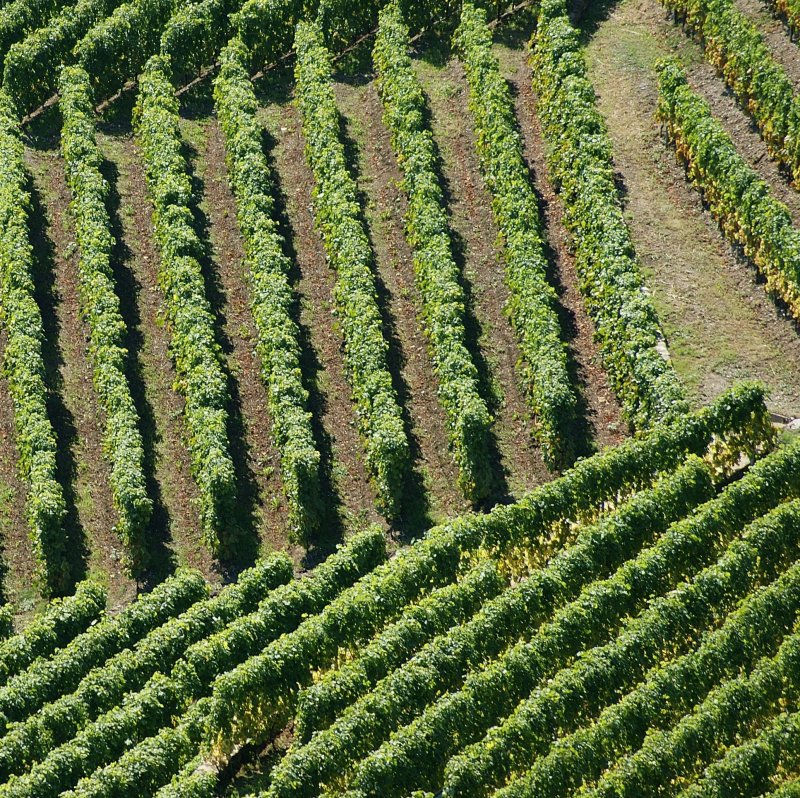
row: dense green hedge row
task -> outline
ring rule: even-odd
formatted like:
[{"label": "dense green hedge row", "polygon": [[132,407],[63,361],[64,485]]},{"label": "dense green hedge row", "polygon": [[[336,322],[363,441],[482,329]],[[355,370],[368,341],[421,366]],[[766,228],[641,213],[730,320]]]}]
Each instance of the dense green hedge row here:
[{"label": "dense green hedge row", "polygon": [[567,368],[567,354],[556,309],[556,292],[547,279],[547,265],[537,198],[530,181],[528,167],[523,157],[522,140],[517,127],[513,102],[508,85],[501,75],[498,61],[492,50],[492,36],[483,10],[465,1],[454,42],[463,62],[469,87],[469,105],[475,129],[475,143],[483,174],[492,196],[492,209],[501,235],[506,266],[506,280],[510,290],[509,314],[521,347],[522,358],[518,364],[537,423],[537,434],[545,460],[553,468],[571,463],[570,428],[576,414],[576,399]]},{"label": "dense green hedge row", "polygon": [[[551,634],[547,639],[550,648],[541,657],[553,665],[572,650],[577,636],[576,617],[584,620],[578,627],[584,636],[598,633],[598,622],[608,613],[599,590],[586,591],[585,586],[614,566],[614,557],[623,558],[626,550],[625,539],[634,544],[639,535],[645,542],[713,493],[707,473],[703,480],[703,467],[696,463],[676,478],[672,478],[654,491],[665,502],[663,507],[648,494],[620,511],[624,523],[587,530],[575,543],[575,554],[556,558],[540,571],[484,605],[471,620],[440,635],[410,660],[379,683],[375,689],[348,708],[328,729],[315,735],[308,744],[293,749],[273,770],[270,797],[313,795],[322,784],[346,785],[357,760],[380,746],[394,730],[413,720],[425,706],[449,689],[456,688],[467,673],[491,660],[557,610],[562,634]],[[439,742],[434,735],[425,742],[431,753],[420,773],[392,773],[381,786],[390,794],[411,787],[403,779],[435,776]],[[407,751],[398,751],[398,756],[380,749],[378,756],[387,768],[420,765]],[[599,542],[609,537],[608,562]],[[503,681],[508,690],[513,690],[513,681]],[[627,597],[623,590],[618,597],[620,601]]]},{"label": "dense green hedge row", "polygon": [[139,690],[155,672],[170,668],[186,651],[189,646],[217,632],[241,616],[255,611],[259,603],[275,588],[293,578],[292,562],[284,555],[274,555],[239,575],[237,582],[225,588],[216,597],[196,603],[185,612],[149,633],[131,648],[126,649],[93,670],[83,679],[74,692],[63,696],[15,726],[0,741],[0,779],[7,779],[11,774],[26,772],[32,764],[45,758],[52,749],[68,741],[90,722],[119,703],[124,695]]},{"label": "dense green hedge row", "polygon": [[276,728],[281,728],[293,713],[299,689],[309,684],[315,671],[328,668],[342,655],[356,652],[388,623],[394,620],[413,602],[432,589],[455,581],[463,558],[470,552],[451,535],[428,536],[412,547],[401,550],[388,562],[367,575],[291,634],[285,636],[216,681],[208,721],[208,749],[215,759],[223,760],[244,740],[263,738]]},{"label": "dense green hedge row", "polygon": [[670,61],[660,66],[658,114],[676,148],[679,157],[686,163],[689,176],[702,192],[709,208],[729,239],[740,246],[766,279],[767,289],[785,302],[794,317],[800,321],[800,232],[794,226],[789,209],[771,195],[770,188],[738,153],[733,142],[706,102],[692,91],[680,64]]},{"label": "dense green hedge row", "polygon": [[22,632],[0,643],[0,685],[4,684],[38,658],[47,658],[93,624],[102,614],[106,604],[106,591],[95,583],[86,581],[78,584],[74,595],[64,599],[56,599],[51,601],[44,613],[30,622]]},{"label": "dense green hedge row", "polygon": [[[633,688],[649,668],[686,650],[706,627],[720,623],[750,591],[774,579],[797,552],[799,539],[796,526],[800,513],[800,503],[792,502],[757,520],[744,530],[742,539],[733,541],[717,562],[665,596],[655,587],[649,607],[638,617],[624,624],[617,637],[579,657],[572,666],[556,674],[544,686],[539,677],[549,675],[542,667],[534,668],[533,679],[519,677],[538,659],[530,646],[519,646],[516,668],[492,667],[468,680],[460,701],[450,699],[452,709],[470,707],[482,718],[478,729],[483,735],[447,764],[444,781],[447,796],[485,796],[511,778],[520,774],[536,756],[544,756],[552,740],[554,726],[564,735],[588,722],[606,705]],[[499,719],[501,708],[490,703],[503,679],[511,679],[530,695],[493,729],[487,727]],[[698,523],[688,519],[679,524],[686,533],[691,527],[708,529],[716,524],[715,511],[726,512],[719,504],[713,511],[710,506]],[[730,540],[730,528],[724,534]]]},{"label": "dense green hedge row", "polygon": [[256,117],[258,106],[246,66],[248,59],[246,48],[236,39],[222,51],[220,71],[214,85],[215,108],[224,135],[229,178],[236,201],[238,222],[244,239],[252,309],[258,333],[256,348],[261,360],[263,377],[267,386],[275,441],[281,457],[281,474],[289,509],[290,525],[297,539],[307,542],[320,523],[322,512],[322,498],[320,490],[320,455],[313,436],[308,393],[303,384],[299,328],[292,317],[293,293],[289,280],[291,263],[284,250],[284,241],[278,230],[273,199],[274,183],[263,149],[263,131]]},{"label": "dense green hedge row", "polygon": [[139,415],[133,400],[127,375],[128,355],[126,344],[127,327],[122,316],[111,261],[114,239],[109,231],[111,224],[106,204],[110,187],[101,172],[103,157],[95,140],[94,100],[88,74],[79,67],[67,67],[62,72],[59,84],[60,106],[63,121],[61,143],[67,181],[72,193],[71,204],[80,256],[78,260],[79,286],[83,314],[89,327],[89,353],[92,361],[95,390],[105,415],[104,451],[111,467],[110,481],[113,501],[119,517],[115,530],[123,541],[132,571],[139,572],[146,565],[148,553],[146,534],[152,514],[152,500],[148,497],[144,469],[144,452]]},{"label": "dense green hedge row", "polygon": [[[579,595],[556,612],[551,621],[539,627],[529,641],[524,637],[495,661],[476,669],[480,662],[469,663],[470,674],[462,688],[425,708],[426,701],[460,685],[460,679],[437,678],[437,692],[420,700],[408,688],[413,682],[406,674],[400,696],[404,702],[404,725],[346,775],[348,762],[339,762],[338,780],[362,795],[401,796],[416,788],[435,788],[441,785],[442,773],[449,758],[466,742],[477,740],[544,679],[551,679],[575,654],[605,640],[608,627],[615,628],[627,615],[635,615],[650,597],[662,595],[714,557],[720,546],[737,534],[742,526],[784,495],[782,490],[768,491],[770,497],[759,495],[776,474],[788,474],[800,458],[800,448],[793,457],[785,458],[751,474],[747,488],[729,490],[684,520],[673,524],[666,533],[604,580],[592,582],[592,568],[587,575],[580,573],[565,587],[574,594],[585,584]],[[658,659],[659,645],[684,640],[696,626],[708,623],[706,601],[699,601],[695,612],[692,598],[679,593],[644,618],[633,633],[611,643],[609,656],[602,648],[581,660],[576,681],[577,706],[589,705],[614,679],[605,667],[622,660],[621,672],[635,674],[636,664]],[[745,588],[734,580],[727,594],[723,567],[703,582],[703,593],[721,616],[733,607]],[[664,509],[649,507],[656,514],[644,524],[663,528],[663,522],[686,515],[686,496],[664,516]],[[483,750],[501,754],[503,745],[519,738],[499,736]],[[501,763],[526,761],[527,751],[520,754],[515,747]],[[755,580],[760,573],[749,556],[744,570]],[[547,726],[548,741],[553,727],[561,728],[571,715],[568,708],[564,718]],[[547,703],[550,710],[558,705],[556,688]],[[532,616],[528,627],[535,629],[543,618]],[[689,496],[701,501],[703,492],[698,495],[689,487]],[[382,728],[382,739],[395,727]],[[564,674],[557,675],[550,685],[557,684]],[[776,546],[776,555],[789,546]],[[377,739],[369,735],[370,745]]]},{"label": "dense green hedge row", "polygon": [[[800,713],[795,702],[793,712],[784,712],[753,738],[739,745],[730,747],[720,760],[710,765],[696,783],[679,793],[679,798],[738,798],[742,795],[750,795],[761,789],[768,789],[771,784],[771,778],[780,771],[793,772],[800,764]],[[796,660],[794,668],[799,668]]]},{"label": "dense green hedge row", "polygon": [[201,768],[202,762],[201,757],[196,757],[187,764],[168,784],[164,786],[155,794],[154,798],[216,798],[217,776],[215,770]]},{"label": "dense green hedge row", "polygon": [[28,225],[31,210],[24,159],[24,149],[17,120],[6,95],[0,96],[0,309],[7,338],[3,365],[13,405],[20,474],[27,489],[26,514],[43,591],[58,594],[68,592],[71,578],[67,557],[65,530],[66,507],[62,487],[57,481],[56,438],[47,409],[48,390],[42,353],[44,334],[41,312],[35,300],[35,266]]},{"label": "dense green hedge row", "polygon": [[[184,411],[192,472],[199,488],[201,521],[204,539],[211,550],[231,549],[235,531],[230,528],[234,517],[237,489],[228,428],[231,397],[221,349],[216,339],[215,322],[206,293],[205,281],[199,260],[203,254],[203,246],[194,227],[192,185],[182,147],[178,112],[179,104],[168,76],[169,66],[165,60],[157,56],[151,59],[140,79],[140,92],[134,115],[134,125],[143,154],[148,191],[153,204],[154,234],[160,250],[159,281],[165,300],[165,313],[171,332],[171,352],[177,372],[177,388],[185,399]],[[226,534],[224,542],[219,538],[224,529]]]},{"label": "dense green hedge row", "polygon": [[441,634],[455,624],[462,623],[477,612],[484,603],[498,595],[509,583],[502,577],[493,561],[479,563],[457,582],[437,589],[406,610],[396,622],[388,626],[365,647],[357,652],[355,659],[328,673],[300,692],[294,719],[294,745],[308,742],[314,732],[327,728],[346,707],[371,690],[377,683],[409,658],[432,638]]},{"label": "dense green hedge row", "polygon": [[22,116],[32,112],[53,96],[57,89],[59,74],[62,66],[73,61],[73,51],[76,45],[89,30],[109,15],[120,0],[78,0],[74,5],[69,5],[46,25],[37,29],[23,40],[11,46],[4,60],[3,84],[13,101],[18,114]]},{"label": "dense green hedge row", "polygon": [[688,405],[674,369],[655,348],[662,337],[655,309],[646,294],[614,176],[613,153],[605,122],[596,106],[594,90],[588,77],[578,31],[571,25],[564,0],[542,0],[533,42],[532,71],[551,175],[565,207],[565,224],[572,234],[581,289],[594,326],[604,364],[627,420],[639,429],[684,412]]},{"label": "dense green hedge row", "polygon": [[[191,645],[166,675],[156,672],[140,691],[125,696],[119,704],[86,726],[70,741],[54,749],[27,773],[12,779],[6,787],[0,787],[2,798],[55,798],[75,785],[79,780],[120,757],[134,742],[145,740],[172,726],[173,719],[182,716],[195,700],[208,693],[216,677],[256,654],[278,637],[295,629],[305,617],[318,613],[340,593],[384,559],[386,555],[385,539],[381,530],[373,529],[358,535],[305,577],[293,580],[271,592],[254,612],[240,617],[221,630]],[[160,756],[151,761],[139,761],[140,769],[159,766]],[[198,754],[199,741],[193,753]]]},{"label": "dense green hedge row", "polygon": [[6,729],[10,722],[19,722],[68,691],[74,690],[87,673],[123,649],[131,646],[147,634],[206,595],[205,582],[200,574],[194,571],[182,571],[142,596],[116,615],[107,617],[74,639],[51,658],[36,660],[28,669],[13,677],[0,690],[0,716]]},{"label": "dense green hedge row", "polygon": [[689,30],[697,34],[703,41],[707,60],[716,67],[741,103],[753,117],[772,155],[786,165],[796,181],[800,180],[800,95],[795,94],[792,80],[786,71],[774,58],[758,27],[742,12],[738,9],[734,0],[662,0],[665,6],[681,19]]},{"label": "dense green hedge row", "polygon": [[74,789],[64,793],[64,798],[135,798],[152,795],[169,781],[171,777],[195,757],[202,737],[205,717],[209,699],[204,698],[196,702],[174,727],[168,725],[123,753],[119,758],[78,783]]},{"label": "dense green hedge row", "polygon": [[392,518],[398,514],[410,463],[409,445],[397,396],[387,364],[388,351],[373,273],[373,256],[361,214],[355,182],[348,169],[340,131],[341,123],[331,84],[331,56],[323,45],[320,28],[302,22],[297,28],[296,49],[297,53],[295,98],[301,114],[308,161],[315,177],[314,204],[316,222],[322,234],[329,262],[336,273],[334,298],[344,343],[344,358],[356,406],[356,413],[366,449],[366,467],[376,486],[380,509]]},{"label": "dense green hedge row", "polygon": [[[384,4],[383,0],[363,0],[355,4],[350,0],[246,0],[232,19],[236,31],[253,54],[253,69],[259,69],[274,62],[292,50],[292,35],[298,22],[316,17],[322,28],[327,46],[336,51],[344,49],[377,27],[379,10]],[[453,0],[397,0],[402,14],[413,31],[418,31],[439,19],[458,10],[459,4]],[[494,10],[498,9],[498,3],[488,0],[482,4]]]},{"label": "dense green hedge row", "polygon": [[[231,39],[234,32],[232,16],[241,6],[241,0],[198,0],[184,5],[177,10],[164,27],[160,42],[161,54],[171,59],[177,83],[187,81],[200,74],[203,68],[213,64],[225,44]],[[250,58],[249,53],[246,68],[250,69]]]},{"label": "dense green hedge row", "polygon": [[586,798],[617,798],[673,795],[679,791],[679,785],[694,777],[720,753],[721,747],[731,745],[737,738],[746,737],[749,728],[776,713],[777,703],[782,697],[788,698],[787,687],[791,686],[795,698],[800,687],[800,635],[794,634],[784,639],[777,655],[761,659],[750,672],[746,672],[717,686],[672,728],[654,728],[648,732],[640,749],[605,772],[594,788],[586,791]]},{"label": "dense green hedge row", "polygon": [[0,60],[4,58],[12,44],[16,43],[35,30],[46,25],[49,19],[59,13],[64,6],[68,4],[70,0],[10,0],[0,10]]},{"label": "dense green hedge row", "polygon": [[161,33],[168,20],[181,6],[180,0],[130,0],[119,5],[105,18],[89,30],[75,48],[75,55],[79,64],[84,67],[90,76],[98,99],[105,99],[120,90],[128,80],[134,79],[142,70],[149,57],[158,52]]},{"label": "dense green hedge row", "polygon": [[373,55],[378,91],[383,104],[383,118],[391,134],[392,146],[404,176],[402,186],[408,199],[408,208],[405,219],[406,234],[411,245],[422,319],[438,383],[438,399],[445,410],[450,444],[458,470],[458,483],[465,494],[473,503],[485,498],[490,491],[492,475],[487,454],[492,418],[480,393],[478,372],[468,347],[465,324],[466,302],[460,270],[454,259],[444,195],[438,178],[436,146],[426,120],[426,99],[408,54],[409,33],[397,4],[391,1],[382,9]]},{"label": "dense green hedge row", "polygon": [[792,628],[797,619],[800,564],[796,562],[777,580],[765,589],[754,593],[736,610],[727,617],[721,627],[702,638],[698,648],[676,659],[657,664],[632,692],[605,709],[595,722],[561,738],[551,745],[548,753],[538,758],[526,774],[495,794],[496,798],[520,798],[534,794],[543,798],[566,795],[598,778],[610,762],[641,745],[648,729],[657,721],[675,722],[705,696],[715,684],[755,665],[758,659],[774,650],[777,642]]}]

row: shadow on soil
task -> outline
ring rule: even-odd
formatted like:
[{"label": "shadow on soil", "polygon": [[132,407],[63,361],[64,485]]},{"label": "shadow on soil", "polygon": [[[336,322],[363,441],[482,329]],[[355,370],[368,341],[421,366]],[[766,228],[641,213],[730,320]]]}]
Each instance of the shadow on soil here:
[{"label": "shadow on soil", "polygon": [[67,508],[65,523],[66,551],[73,580],[78,581],[86,577],[88,552],[86,539],[78,518],[76,493],[77,465],[74,452],[77,445],[77,431],[73,417],[64,400],[64,385],[60,369],[64,364],[59,343],[61,331],[56,309],[59,301],[55,288],[55,254],[53,245],[48,233],[48,223],[42,198],[29,175],[27,188],[31,198],[31,211],[29,223],[34,259],[35,299],[41,311],[44,334],[42,349],[46,382],[48,387],[47,410],[56,435],[56,459],[57,479],[63,490]]}]

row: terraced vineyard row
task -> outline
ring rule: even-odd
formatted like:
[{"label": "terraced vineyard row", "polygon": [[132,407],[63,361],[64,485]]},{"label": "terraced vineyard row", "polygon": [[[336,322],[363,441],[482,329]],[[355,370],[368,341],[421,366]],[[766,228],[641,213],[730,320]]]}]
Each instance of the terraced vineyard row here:
[{"label": "terraced vineyard row", "polygon": [[[703,0],[684,6],[637,0],[580,10],[560,0],[514,3],[378,0],[15,0],[0,4],[0,340],[4,365],[0,386],[0,798],[211,798],[575,796],[793,796],[800,770],[800,448],[790,416],[800,416],[798,314],[800,198],[795,195],[799,75],[790,56],[791,3],[761,14],[749,0]],[[737,347],[695,336],[703,325],[740,332]]]}]

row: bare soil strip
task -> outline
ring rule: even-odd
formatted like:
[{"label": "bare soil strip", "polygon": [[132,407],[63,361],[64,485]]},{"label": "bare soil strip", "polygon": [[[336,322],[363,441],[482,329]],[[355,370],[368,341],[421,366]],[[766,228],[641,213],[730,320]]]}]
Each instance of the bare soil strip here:
[{"label": "bare soil strip", "polygon": [[51,269],[52,285],[42,309],[48,336],[49,367],[58,369],[51,376],[51,386],[58,393],[63,406],[54,423],[61,445],[69,447],[70,473],[64,475],[70,482],[64,485],[69,505],[74,501],[78,523],[85,539],[87,566],[78,565],[76,576],[81,576],[85,567],[109,585],[109,606],[126,603],[135,595],[136,583],[124,575],[121,566],[124,546],[112,531],[117,519],[110,488],[110,467],[103,454],[104,420],[94,392],[92,370],[87,351],[89,332],[81,314],[79,292],[78,253],[69,205],[71,197],[64,174],[62,161],[57,151],[27,150],[27,161],[32,174],[36,199],[43,206],[44,218],[39,217],[39,223],[47,225],[39,233],[38,266],[44,276]]},{"label": "bare soil strip", "polygon": [[791,41],[788,30],[784,22],[777,18],[761,0],[734,0],[737,8],[755,23],[776,60],[786,71],[793,83],[796,91],[800,91],[800,50],[797,43]]},{"label": "bare soil strip", "polygon": [[520,356],[515,335],[505,311],[508,298],[497,228],[491,213],[491,198],[482,180],[474,147],[474,132],[470,121],[466,80],[460,63],[452,58],[448,62],[418,59],[415,63],[429,102],[432,128],[439,150],[457,260],[461,260],[468,302],[474,321],[474,354],[478,355],[479,368],[490,391],[490,406],[495,416],[494,430],[508,494],[515,497],[551,478],[533,438],[533,422],[517,376],[516,363]]},{"label": "bare soil strip", "polygon": [[344,115],[348,136],[355,146],[359,189],[364,197],[365,214],[375,254],[383,301],[389,321],[389,333],[400,362],[395,365],[401,376],[402,386],[401,400],[416,450],[417,462],[431,506],[429,512],[437,520],[464,512],[469,506],[457,487],[457,469],[449,453],[445,414],[438,400],[438,385],[419,318],[421,299],[416,289],[412,253],[405,237],[403,221],[407,208],[406,198],[399,186],[402,175],[391,148],[390,135],[382,120],[382,106],[373,82],[362,80],[336,84],[339,109]]},{"label": "bare soil strip", "polygon": [[690,65],[700,63],[699,49],[667,18],[657,0],[622,0],[601,23],[586,48],[591,75],[612,138],[620,183],[625,192],[629,222],[676,368],[698,403],[710,401],[733,382],[746,378],[763,380],[771,390],[770,404],[776,411],[795,416],[800,414],[800,339],[792,322],[786,319],[756,281],[753,268],[736,257],[675,160],[674,151],[663,142],[654,115],[657,97],[655,61],[674,52]]},{"label": "bare soil strip", "polygon": [[169,571],[179,563],[199,568],[209,579],[220,580],[215,563],[201,540],[197,507],[197,490],[189,468],[189,457],[183,436],[183,401],[174,389],[175,373],[169,354],[169,335],[164,325],[161,310],[161,295],[157,285],[159,257],[154,241],[150,206],[145,186],[141,154],[128,133],[115,131],[114,135],[99,135],[99,143],[109,163],[108,176],[112,186],[112,224],[119,228],[118,271],[124,276],[120,291],[131,338],[130,348],[134,356],[134,395],[143,419],[143,436],[156,496],[156,516],[154,520],[154,533],[163,539],[165,548],[160,570]]},{"label": "bare soil strip", "polygon": [[498,44],[495,49],[506,77],[514,93],[517,117],[524,142],[524,154],[531,172],[531,178],[539,198],[554,285],[558,293],[563,334],[568,343],[573,374],[587,429],[575,431],[588,439],[577,441],[578,446],[601,448],[618,444],[627,433],[627,426],[621,418],[620,406],[608,382],[594,338],[594,326],[585,309],[568,235],[563,224],[563,206],[549,179],[540,124],[535,109],[535,101],[526,49]]},{"label": "bare soil strip", "polygon": [[287,512],[280,475],[279,455],[272,442],[272,425],[266,388],[261,377],[260,362],[256,351],[257,333],[250,309],[250,297],[245,269],[243,244],[237,221],[235,200],[228,182],[222,133],[216,120],[207,117],[201,121],[184,120],[184,138],[193,144],[192,159],[202,225],[208,228],[202,233],[210,248],[208,281],[212,283],[210,298],[218,316],[222,343],[231,377],[231,391],[234,398],[233,417],[235,458],[239,473],[241,500],[249,513],[259,516],[254,528],[267,550],[288,549]]},{"label": "bare soil strip", "polygon": [[[2,549],[2,559],[0,563],[0,593],[4,601],[13,605],[17,623],[24,622],[41,601],[34,577],[36,567],[25,514],[25,505],[27,489],[19,477],[13,407],[6,378],[0,376],[0,545]],[[0,363],[3,362],[6,340],[5,330],[0,330]]]},{"label": "bare soil strip", "polygon": [[305,360],[303,366],[310,390],[317,437],[330,487],[328,491],[331,514],[328,532],[333,540],[350,528],[381,520],[375,508],[375,495],[363,463],[363,446],[358,432],[350,390],[345,375],[341,348],[342,344],[332,300],[332,291],[335,278],[328,266],[320,236],[314,227],[312,207],[313,177],[305,162],[304,143],[299,116],[295,108],[286,98],[282,87],[269,91],[262,114],[268,137],[269,153],[275,171],[289,254],[296,266],[295,284],[299,299],[299,316]]}]

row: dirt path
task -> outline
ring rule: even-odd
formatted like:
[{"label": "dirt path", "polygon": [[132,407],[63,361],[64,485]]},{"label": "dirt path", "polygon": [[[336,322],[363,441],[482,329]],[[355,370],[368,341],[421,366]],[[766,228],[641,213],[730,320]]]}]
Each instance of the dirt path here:
[{"label": "dirt path", "polygon": [[[37,607],[41,599],[34,580],[36,567],[25,514],[25,505],[27,489],[19,477],[13,407],[6,378],[0,376],[0,544],[2,548],[2,560],[0,564],[0,594],[5,602],[11,603],[18,621],[27,618],[28,614]],[[3,329],[0,333],[0,363],[3,362],[6,343],[6,335]]]},{"label": "dirt path", "polygon": [[657,96],[655,61],[674,51],[691,64],[699,61],[699,52],[678,27],[667,21],[657,0],[622,0],[593,36],[587,48],[590,75],[599,97],[599,106],[608,123],[620,177],[626,191],[626,208],[635,244],[664,327],[673,361],[693,396],[699,402],[709,401],[733,382],[746,378],[762,379],[771,389],[770,405],[779,412],[800,416],[800,340],[791,322],[783,318],[755,279],[753,269],[737,260],[675,160],[673,151],[665,146],[653,117]]},{"label": "dirt path", "polygon": [[382,106],[373,82],[337,83],[338,106],[344,117],[348,135],[356,146],[359,188],[364,196],[366,217],[375,254],[394,346],[400,360],[399,369],[403,385],[402,404],[406,413],[417,456],[417,468],[422,475],[433,521],[464,512],[469,507],[457,487],[457,469],[449,453],[445,414],[437,398],[438,385],[419,318],[421,300],[416,289],[412,254],[404,234],[403,219],[407,210],[406,198],[399,186],[402,175],[392,152],[389,132],[382,120]]},{"label": "dirt path", "polygon": [[574,260],[563,223],[563,206],[549,179],[540,124],[535,109],[535,101],[526,49],[497,44],[495,48],[504,75],[509,82],[515,97],[516,113],[524,143],[524,152],[540,202],[554,281],[559,298],[560,315],[565,338],[568,342],[574,382],[578,391],[582,414],[587,429],[575,431],[580,437],[576,442],[580,449],[602,448],[620,443],[627,431],[627,426],[621,419],[620,406],[610,386],[594,338],[594,326],[584,307]]},{"label": "dirt path", "polygon": [[314,225],[312,209],[313,177],[305,161],[303,137],[298,113],[279,87],[276,102],[273,93],[261,114],[269,139],[269,152],[276,175],[278,194],[289,252],[296,269],[295,284],[299,299],[299,316],[305,360],[303,367],[309,383],[312,405],[327,481],[332,524],[338,523],[341,529],[329,531],[334,538],[344,530],[381,520],[375,509],[375,495],[364,466],[363,451],[342,359],[341,338],[332,301],[334,274],[328,267],[321,239]]},{"label": "dirt path", "polygon": [[248,506],[248,513],[257,516],[254,526],[260,541],[269,550],[288,548],[287,512],[281,480],[279,455],[272,443],[272,425],[266,388],[262,379],[259,359],[255,350],[257,334],[250,308],[250,298],[245,271],[243,244],[237,222],[235,201],[228,182],[222,133],[217,122],[207,116],[200,119],[183,119],[183,137],[193,146],[192,158],[202,224],[206,227],[204,235],[209,246],[210,298],[217,314],[222,341],[232,379],[234,448],[240,485],[241,501]]},{"label": "dirt path", "polygon": [[500,250],[497,244],[498,231],[491,213],[491,198],[482,180],[474,147],[474,136],[468,111],[466,81],[460,63],[452,59],[444,63],[418,58],[415,63],[430,105],[432,128],[440,153],[457,260],[461,260],[468,299],[474,318],[474,337],[484,381],[491,390],[490,405],[495,417],[494,430],[509,495],[519,497],[526,491],[551,478],[533,438],[533,422],[517,376],[516,365],[519,355],[516,338],[505,311],[508,296]]},{"label": "dirt path", "polygon": [[108,583],[110,607],[126,602],[135,595],[136,583],[124,575],[121,566],[124,546],[112,531],[117,519],[110,488],[110,466],[103,455],[104,417],[94,394],[92,370],[87,351],[89,331],[81,315],[79,291],[78,258],[74,227],[69,208],[70,196],[63,169],[63,163],[57,151],[27,150],[27,161],[33,177],[34,189],[45,215],[38,219],[45,227],[37,233],[39,265],[44,275],[51,269],[52,284],[42,307],[47,333],[48,365],[58,371],[50,375],[63,407],[54,422],[61,444],[68,446],[69,473],[65,487],[69,505],[74,504],[79,526],[85,539],[87,566],[77,564],[79,577],[85,566],[90,574]]},{"label": "dirt path", "polygon": [[135,358],[134,396],[143,420],[143,434],[152,490],[156,500],[154,532],[163,542],[161,570],[168,571],[178,564],[187,564],[198,568],[210,579],[218,581],[219,575],[211,557],[201,540],[197,507],[197,489],[189,469],[189,456],[183,436],[183,401],[173,389],[175,374],[169,355],[169,335],[164,325],[161,310],[162,297],[157,285],[159,257],[154,243],[150,206],[145,186],[141,154],[128,132],[101,135],[97,138],[108,162],[109,179],[112,187],[112,223],[118,230],[117,270],[123,275],[123,310],[131,335],[130,348]]},{"label": "dirt path", "polygon": [[690,86],[708,102],[714,115],[722,124],[735,143],[738,152],[769,186],[772,194],[775,198],[787,205],[792,215],[795,226],[800,227],[800,193],[791,186],[787,174],[781,170],[777,162],[771,159],[765,144],[753,122],[740,107],[710,66],[704,63],[693,65],[689,73]]},{"label": "dirt path", "polygon": [[752,20],[757,26],[775,59],[786,71],[792,81],[796,91],[800,90],[800,50],[797,43],[791,41],[788,31],[784,23],[779,19],[767,8],[762,0],[735,0],[735,4],[739,10]]}]

